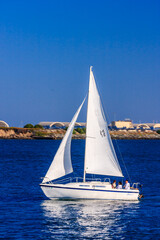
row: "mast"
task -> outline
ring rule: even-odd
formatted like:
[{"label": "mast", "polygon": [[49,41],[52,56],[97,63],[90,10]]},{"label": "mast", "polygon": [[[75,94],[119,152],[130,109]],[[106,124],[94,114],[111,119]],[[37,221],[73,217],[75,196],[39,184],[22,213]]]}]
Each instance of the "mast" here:
[{"label": "mast", "polygon": [[[87,113],[86,128],[86,137],[87,139],[87,135],[88,121],[88,111],[89,99],[90,85],[90,79],[89,80],[89,87],[88,96],[87,109]],[[83,181],[84,183],[86,180],[86,160],[85,162],[86,156],[86,151],[85,152],[84,164],[84,168]],[[91,73],[93,66],[90,66],[90,77],[91,79]],[[86,141],[85,143],[85,150],[86,150]]]}]

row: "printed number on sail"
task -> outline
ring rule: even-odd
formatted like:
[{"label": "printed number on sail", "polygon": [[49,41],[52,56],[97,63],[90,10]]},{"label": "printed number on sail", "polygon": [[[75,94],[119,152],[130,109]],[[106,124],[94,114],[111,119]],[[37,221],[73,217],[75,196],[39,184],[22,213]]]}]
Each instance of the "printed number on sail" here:
[{"label": "printed number on sail", "polygon": [[104,128],[103,130],[100,130],[100,134],[103,138],[104,137],[106,136]]}]

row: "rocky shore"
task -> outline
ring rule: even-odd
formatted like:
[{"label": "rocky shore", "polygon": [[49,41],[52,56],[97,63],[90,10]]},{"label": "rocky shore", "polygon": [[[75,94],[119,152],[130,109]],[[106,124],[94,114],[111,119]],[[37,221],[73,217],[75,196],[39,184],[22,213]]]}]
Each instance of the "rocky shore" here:
[{"label": "rocky shore", "polygon": [[[18,128],[0,128],[0,139],[56,139],[62,139],[66,131],[61,129],[55,130],[57,129],[51,130],[34,129]],[[160,139],[160,134],[154,131],[148,131],[124,130],[120,130],[118,131],[110,131],[111,138],[114,139]],[[83,139],[85,138],[85,134],[81,134],[77,132],[74,134],[73,135],[73,139]]]},{"label": "rocky shore", "polygon": [[138,130],[139,131],[135,130],[119,130],[117,131],[110,131],[111,138],[114,139],[160,139],[160,134],[159,134],[155,131],[148,130],[144,131]]}]

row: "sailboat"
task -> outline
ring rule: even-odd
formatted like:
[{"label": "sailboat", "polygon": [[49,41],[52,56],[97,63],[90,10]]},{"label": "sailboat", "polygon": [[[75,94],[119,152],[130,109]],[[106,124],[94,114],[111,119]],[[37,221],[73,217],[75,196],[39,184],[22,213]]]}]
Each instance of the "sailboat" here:
[{"label": "sailboat", "polygon": [[79,178],[68,178],[61,181],[59,179],[73,172],[71,157],[71,142],[73,129],[77,119],[85,100],[85,98],[74,116],[71,122],[50,166],[40,186],[45,195],[50,199],[95,199],[118,200],[138,200],[139,194],[139,189],[135,188],[127,189],[117,189],[113,188],[109,178],[105,178],[103,181],[99,179],[87,179],[85,174],[102,175],[122,178],[124,177],[117,158],[108,129],[107,124],[95,80],[92,69],[90,66],[89,86],[87,111],[86,132],[85,152],[84,167],[84,174],[83,179]]}]

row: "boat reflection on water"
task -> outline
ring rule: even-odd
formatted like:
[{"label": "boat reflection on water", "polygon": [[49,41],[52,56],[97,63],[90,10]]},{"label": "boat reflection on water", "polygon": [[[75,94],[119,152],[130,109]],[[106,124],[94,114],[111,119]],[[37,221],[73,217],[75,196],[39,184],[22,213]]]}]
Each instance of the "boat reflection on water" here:
[{"label": "boat reflection on water", "polygon": [[72,201],[56,201],[45,200],[41,205],[42,209],[46,222],[46,226],[45,233],[56,236],[61,239],[66,238],[73,237],[81,239],[87,238],[91,239],[100,238],[111,239],[116,236],[120,237],[125,235],[129,229],[128,228],[132,228],[130,219],[136,218],[140,203],[137,201],[130,202],[126,201],[119,202],[115,201],[95,200],[86,201],[88,200]]}]

